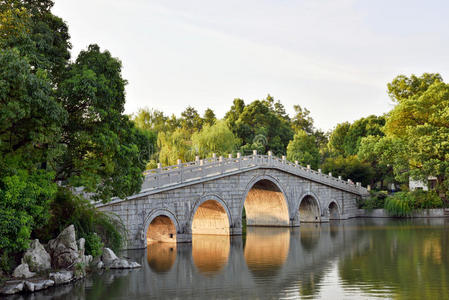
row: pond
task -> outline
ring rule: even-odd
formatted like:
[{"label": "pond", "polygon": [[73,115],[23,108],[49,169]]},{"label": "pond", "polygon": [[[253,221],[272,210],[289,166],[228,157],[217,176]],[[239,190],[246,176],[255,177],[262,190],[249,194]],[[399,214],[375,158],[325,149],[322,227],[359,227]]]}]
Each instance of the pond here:
[{"label": "pond", "polygon": [[195,235],[191,244],[175,244],[165,243],[154,244],[146,250],[127,251],[126,255],[142,264],[142,269],[123,271],[105,271],[101,274],[92,274],[86,279],[70,285],[54,288],[31,295],[17,296],[13,299],[166,299],[174,298],[185,299],[359,299],[384,298],[409,299],[449,299],[449,219],[353,219],[323,224],[304,224],[298,228],[248,227],[246,237],[236,236],[213,236]]}]

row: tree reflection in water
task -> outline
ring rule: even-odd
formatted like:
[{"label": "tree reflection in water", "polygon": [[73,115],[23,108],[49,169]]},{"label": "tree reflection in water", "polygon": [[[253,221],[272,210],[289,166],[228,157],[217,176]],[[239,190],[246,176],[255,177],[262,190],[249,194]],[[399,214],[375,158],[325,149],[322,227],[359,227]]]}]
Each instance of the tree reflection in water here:
[{"label": "tree reflection in water", "polygon": [[449,227],[430,225],[439,221],[425,220],[415,221],[403,220],[389,220],[385,226],[359,228],[359,232],[367,241],[365,248],[356,248],[352,254],[344,258],[339,265],[339,273],[346,287],[357,287],[371,294],[376,291],[382,294],[385,289],[390,290],[395,298],[400,299],[449,299]]}]

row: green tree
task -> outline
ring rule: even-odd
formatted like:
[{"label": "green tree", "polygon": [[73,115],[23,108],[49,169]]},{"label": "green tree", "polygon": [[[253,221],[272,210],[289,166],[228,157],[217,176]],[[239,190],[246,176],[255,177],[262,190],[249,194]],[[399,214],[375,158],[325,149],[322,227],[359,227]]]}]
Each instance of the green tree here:
[{"label": "green tree", "polygon": [[97,45],[90,45],[87,51],[81,51],[75,63],[70,66],[64,80],[59,86],[58,93],[62,103],[68,113],[68,121],[63,127],[63,136],[61,141],[64,146],[65,151],[56,167],[58,179],[72,186],[82,186],[88,191],[94,193],[94,198],[106,201],[114,196],[125,197],[138,191],[143,180],[141,173],[145,168],[148,157],[149,142],[145,134],[137,129],[127,116],[123,115],[125,96],[124,89],[126,82],[121,75],[121,62],[117,59],[112,57],[108,51],[101,52]]},{"label": "green tree", "polygon": [[159,161],[165,166],[169,165],[173,165],[177,164],[177,160],[180,159],[184,162],[194,160],[195,152],[192,147],[192,143],[190,139],[191,135],[186,129],[182,128],[178,128],[173,132],[163,132],[159,133],[158,138],[158,147],[160,148],[159,157]]},{"label": "green tree", "polygon": [[350,179],[354,182],[361,182],[365,187],[367,184],[371,184],[372,179],[374,175],[374,171],[368,163],[361,162],[355,155],[353,156],[343,157],[329,158],[325,160],[321,167],[324,173],[328,173],[330,172],[335,176],[341,176],[345,179]]},{"label": "green tree", "polygon": [[287,147],[287,159],[291,161],[298,161],[302,165],[310,165],[314,169],[318,168],[320,157],[319,150],[316,144],[315,136],[309,135],[303,130],[295,133],[293,140],[290,141]]},{"label": "green tree", "polygon": [[362,161],[370,164],[374,171],[374,175],[370,184],[370,185],[374,187],[376,182],[380,183],[380,187],[382,190],[386,183],[395,183],[392,165],[397,165],[397,162],[392,161],[390,158],[391,156],[385,154],[391,152],[386,148],[394,145],[390,145],[385,137],[377,136],[369,136],[362,138],[360,146],[357,155],[358,158]]},{"label": "green tree", "polygon": [[208,108],[205,111],[203,119],[204,124],[211,126],[215,124],[217,120],[215,114],[212,109]]},{"label": "green tree", "polygon": [[237,98],[233,100],[233,104],[230,109],[225,115],[225,119],[227,123],[229,128],[233,131],[234,134],[238,134],[237,133],[236,123],[243,111],[245,107],[245,102],[241,99]]},{"label": "green tree", "polygon": [[348,121],[343,123],[337,124],[337,125],[330,135],[328,145],[329,151],[331,152],[332,156],[344,156],[345,152],[344,148],[344,144],[345,138],[348,132],[351,125]]},{"label": "green tree", "polygon": [[[437,176],[437,188],[441,197],[447,202],[449,195],[449,130],[448,126],[449,112],[449,86],[438,78],[425,90],[422,88],[409,93],[407,88],[403,93],[396,91],[395,93],[402,95],[405,94],[408,98],[403,97],[390,113],[385,127],[385,131],[388,138],[394,140],[396,144],[402,145],[393,155],[395,160],[402,162],[399,169],[395,168],[395,175],[400,179],[404,180],[404,177],[409,177],[426,181],[429,176]],[[423,83],[417,85],[421,87],[427,85],[427,77],[423,75]]]},{"label": "green tree", "polygon": [[32,68],[17,49],[8,49],[0,49],[0,254],[7,257],[9,253],[23,250],[27,247],[31,232],[36,226],[47,221],[49,203],[56,190],[56,185],[53,181],[54,173],[46,169],[39,169],[44,161],[48,160],[47,149],[42,145],[55,145],[59,138],[61,124],[64,122],[66,115],[63,109],[52,96],[51,84],[44,71],[38,70],[34,75]]},{"label": "green tree", "polygon": [[201,157],[205,157],[215,153],[218,155],[224,155],[228,153],[232,153],[236,146],[236,139],[233,133],[227,126],[225,122],[221,120],[214,125],[205,125],[200,132],[196,133],[192,136],[192,143],[195,150]]},{"label": "green tree", "polygon": [[288,121],[277,114],[270,106],[270,101],[266,100],[257,100],[246,106],[245,106],[237,121],[235,123],[235,133],[240,140],[242,141],[243,149],[251,148],[254,143],[257,150],[262,145],[262,152],[265,153],[269,150],[271,150],[277,155],[286,153],[286,148],[293,135],[293,132]]},{"label": "green tree", "polygon": [[402,75],[397,76],[392,82],[387,84],[388,89],[388,93],[391,98],[394,102],[400,102],[408,99],[413,96],[419,95],[425,92],[430,86],[436,82],[442,82],[443,80],[440,74],[436,73],[425,73],[419,77],[413,74],[409,77]]},{"label": "green tree", "polygon": [[293,109],[294,107],[295,114],[291,122],[292,127],[296,133],[297,131],[303,130],[309,134],[313,133],[313,119],[310,115],[310,111],[306,108],[303,108],[299,105],[294,105]]},{"label": "green tree", "polygon": [[371,116],[364,118],[358,120],[351,124],[344,138],[343,147],[345,156],[348,156],[357,154],[362,138],[370,135],[377,136],[383,136],[384,134],[382,131],[382,129],[385,124],[385,117],[381,116],[379,117],[372,115]]},{"label": "green tree", "polygon": [[203,120],[202,119],[195,108],[188,106],[181,114],[181,118],[180,122],[183,129],[188,131],[191,133],[197,132],[197,131],[201,130],[203,124]]}]

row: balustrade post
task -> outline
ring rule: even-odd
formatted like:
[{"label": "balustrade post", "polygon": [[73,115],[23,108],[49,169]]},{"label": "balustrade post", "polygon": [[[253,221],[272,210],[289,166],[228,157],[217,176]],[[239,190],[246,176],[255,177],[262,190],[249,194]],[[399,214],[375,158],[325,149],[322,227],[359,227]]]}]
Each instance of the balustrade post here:
[{"label": "balustrade post", "polygon": [[178,167],[179,171],[180,180],[179,181],[181,184],[183,181],[183,169],[181,163],[182,165],[182,163],[181,159],[178,159],[177,162]]},{"label": "balustrade post", "polygon": [[195,157],[195,164],[199,164],[200,159],[198,155],[196,156]]},{"label": "balustrade post", "polygon": [[322,170],[320,169],[317,170],[319,171],[317,172],[322,173]]},{"label": "balustrade post", "polygon": [[220,170],[221,175],[224,171],[223,156],[219,156]]},{"label": "balustrade post", "polygon": [[310,170],[311,170],[311,166],[309,165],[307,165],[307,169]]},{"label": "balustrade post", "polygon": [[242,168],[241,167],[241,156],[240,152],[237,152],[238,165],[238,169]]},{"label": "balustrade post", "polygon": [[329,172],[328,174],[331,178],[332,176],[332,172]]},{"label": "balustrade post", "polygon": [[267,155],[268,153],[268,165],[271,165],[272,163],[272,151],[268,151]]},{"label": "balustrade post", "polygon": [[283,155],[281,158],[282,158],[282,163],[285,164],[286,162],[286,156]]},{"label": "balustrade post", "polygon": [[338,179],[341,180],[342,180],[342,176],[338,176]]},{"label": "balustrade post", "polygon": [[231,159],[232,159],[232,153],[230,153],[229,155],[228,153],[228,158]]},{"label": "balustrade post", "polygon": [[156,182],[156,187],[159,187],[160,185],[160,179],[161,175],[157,175],[161,173],[162,173],[162,165],[161,163],[157,163]]}]

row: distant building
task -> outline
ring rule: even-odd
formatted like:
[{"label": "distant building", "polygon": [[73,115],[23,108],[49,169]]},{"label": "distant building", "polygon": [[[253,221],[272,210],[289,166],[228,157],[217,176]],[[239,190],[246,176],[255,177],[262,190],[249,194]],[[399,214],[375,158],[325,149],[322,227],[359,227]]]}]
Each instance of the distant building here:
[{"label": "distant building", "polygon": [[409,188],[411,191],[418,190],[422,190],[426,191],[430,190],[434,190],[436,186],[437,178],[433,176],[430,176],[429,175],[427,184],[424,182],[420,180],[414,180],[410,179],[409,182]]}]

